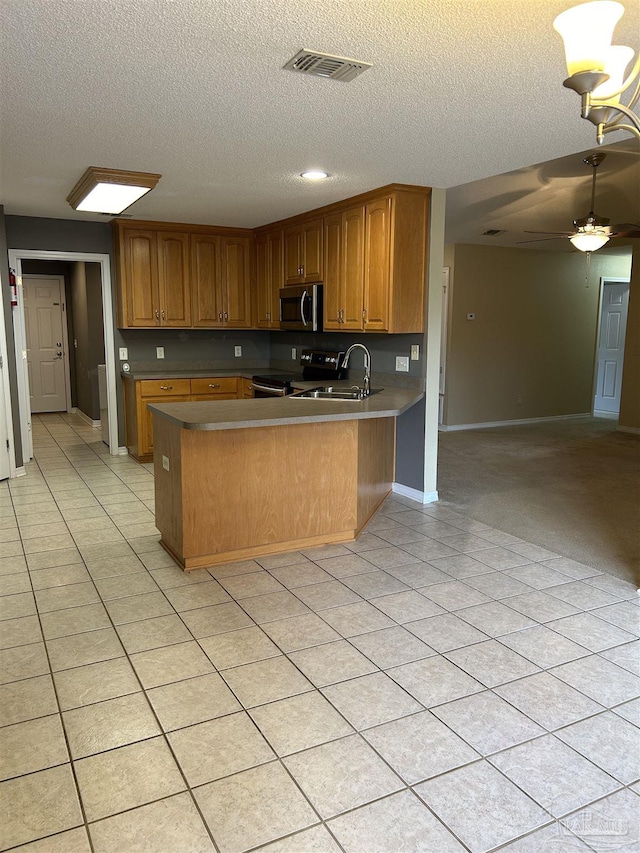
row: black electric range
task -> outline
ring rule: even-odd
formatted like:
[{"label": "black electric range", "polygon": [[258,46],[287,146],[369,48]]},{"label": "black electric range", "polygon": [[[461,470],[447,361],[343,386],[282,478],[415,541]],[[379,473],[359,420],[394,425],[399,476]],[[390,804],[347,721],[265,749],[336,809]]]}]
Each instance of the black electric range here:
[{"label": "black electric range", "polygon": [[289,374],[255,375],[252,378],[254,397],[274,397],[285,396],[293,392],[293,383],[300,380],[307,381],[323,381],[328,382],[345,378],[347,372],[341,367],[345,352],[339,351],[302,350],[300,362],[303,368],[302,373]]}]

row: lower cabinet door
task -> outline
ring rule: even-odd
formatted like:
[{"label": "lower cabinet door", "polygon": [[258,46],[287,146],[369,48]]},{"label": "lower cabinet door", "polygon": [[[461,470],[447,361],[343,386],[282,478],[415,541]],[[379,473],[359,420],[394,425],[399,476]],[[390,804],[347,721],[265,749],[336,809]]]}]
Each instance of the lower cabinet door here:
[{"label": "lower cabinet door", "polygon": [[187,402],[191,399],[190,395],[178,395],[170,397],[166,395],[162,397],[150,398],[143,398],[141,401],[141,416],[139,422],[139,443],[138,450],[139,456],[144,456],[153,453],[153,414],[148,408],[149,404],[159,403],[180,402]]}]

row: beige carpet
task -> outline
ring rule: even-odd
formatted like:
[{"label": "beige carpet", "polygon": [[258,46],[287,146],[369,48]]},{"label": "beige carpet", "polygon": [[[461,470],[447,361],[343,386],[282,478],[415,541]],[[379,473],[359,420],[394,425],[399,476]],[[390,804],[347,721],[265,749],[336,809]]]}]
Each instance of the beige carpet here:
[{"label": "beige carpet", "polygon": [[640,584],[640,436],[617,432],[615,421],[591,417],[518,426],[440,433],[438,490],[441,502],[475,519],[588,565]]}]

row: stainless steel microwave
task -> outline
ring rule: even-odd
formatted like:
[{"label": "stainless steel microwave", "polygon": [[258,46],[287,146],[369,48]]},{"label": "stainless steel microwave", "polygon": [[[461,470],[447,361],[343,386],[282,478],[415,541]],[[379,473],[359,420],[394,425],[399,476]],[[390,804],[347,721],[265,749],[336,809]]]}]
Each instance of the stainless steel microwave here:
[{"label": "stainless steel microwave", "polygon": [[298,285],[281,288],[279,292],[280,308],[280,329],[287,330],[321,332],[323,328],[323,286],[320,282],[315,284]]}]

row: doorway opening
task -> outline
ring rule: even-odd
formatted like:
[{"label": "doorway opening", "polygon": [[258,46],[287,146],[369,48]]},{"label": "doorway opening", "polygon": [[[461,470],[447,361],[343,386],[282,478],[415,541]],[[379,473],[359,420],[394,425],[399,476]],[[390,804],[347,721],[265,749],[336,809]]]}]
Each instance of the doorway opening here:
[{"label": "doorway opening", "polygon": [[[110,455],[119,454],[116,382],[116,364],[114,354],[112,288],[109,256],[105,254],[14,249],[9,249],[9,266],[15,270],[18,282],[23,284],[18,287],[18,304],[13,311],[19,413],[24,463],[33,458],[33,446],[31,424],[31,384],[29,374],[27,352],[27,338],[23,275],[27,275],[23,267],[31,261],[59,261],[71,263],[99,264],[101,291],[102,338],[104,349],[104,361],[106,368],[106,393],[108,413],[108,430]],[[15,470],[15,456],[12,464]]]},{"label": "doorway opening", "polygon": [[629,279],[604,277],[600,281],[600,300],[594,376],[594,391],[592,412],[594,416],[615,419],[619,416],[620,406],[630,282]]}]

